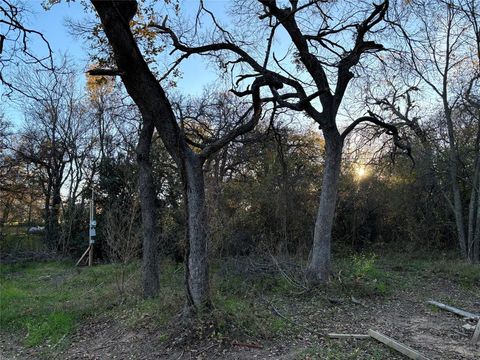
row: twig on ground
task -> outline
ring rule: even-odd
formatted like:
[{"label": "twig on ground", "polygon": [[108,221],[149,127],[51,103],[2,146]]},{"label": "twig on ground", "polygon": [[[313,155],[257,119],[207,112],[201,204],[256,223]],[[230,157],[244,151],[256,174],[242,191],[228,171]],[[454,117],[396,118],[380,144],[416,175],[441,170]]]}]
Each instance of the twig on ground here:
[{"label": "twig on ground", "polygon": [[277,268],[280,273],[289,283],[295,287],[303,289],[303,290],[307,291],[309,290],[307,287],[291,278],[281,267],[276,258],[270,253],[269,254],[274,264]]}]

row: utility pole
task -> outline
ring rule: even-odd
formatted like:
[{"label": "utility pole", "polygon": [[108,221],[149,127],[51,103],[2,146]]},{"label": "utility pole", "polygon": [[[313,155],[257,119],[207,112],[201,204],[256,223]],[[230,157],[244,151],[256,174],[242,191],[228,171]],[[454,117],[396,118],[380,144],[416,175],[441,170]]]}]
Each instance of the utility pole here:
[{"label": "utility pole", "polygon": [[77,262],[76,265],[78,266],[88,253],[88,266],[92,266],[93,264],[94,247],[96,234],[96,227],[95,212],[94,195],[94,191],[92,187],[92,194],[90,202],[90,206],[89,231],[89,245],[86,250]]},{"label": "utility pole", "polygon": [[90,204],[90,212],[89,233],[89,255],[88,266],[92,266],[93,262],[93,253],[95,241],[96,233],[96,223],[95,216],[94,195],[94,191],[92,187],[92,196]]}]

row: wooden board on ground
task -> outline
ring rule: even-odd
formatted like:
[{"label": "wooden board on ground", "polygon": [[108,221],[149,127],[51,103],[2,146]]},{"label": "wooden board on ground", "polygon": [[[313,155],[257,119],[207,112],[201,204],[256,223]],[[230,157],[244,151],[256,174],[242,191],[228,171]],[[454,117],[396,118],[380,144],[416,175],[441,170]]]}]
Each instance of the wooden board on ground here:
[{"label": "wooden board on ground", "polygon": [[391,338],[376,331],[370,329],[368,332],[369,336],[390,347],[403,354],[411,359],[418,360],[429,360],[428,358],[421,354],[417,351]]},{"label": "wooden board on ground", "polygon": [[352,338],[359,339],[366,339],[370,338],[370,336],[365,334],[345,334],[329,333],[328,336],[329,338],[336,339]]},{"label": "wooden board on ground", "polygon": [[471,340],[472,343],[475,344],[480,342],[480,319],[479,319],[476,326],[474,333]]},{"label": "wooden board on ground", "polygon": [[456,314],[465,318],[469,318],[478,319],[480,318],[480,315],[472,313],[444,304],[436,301],[431,300],[426,302],[429,304],[435,306],[442,309]]}]

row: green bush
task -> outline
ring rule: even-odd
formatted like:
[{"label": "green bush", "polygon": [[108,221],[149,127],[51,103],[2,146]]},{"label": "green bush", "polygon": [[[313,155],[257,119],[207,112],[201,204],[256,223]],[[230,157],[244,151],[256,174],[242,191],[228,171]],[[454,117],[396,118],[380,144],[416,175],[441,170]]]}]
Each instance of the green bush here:
[{"label": "green bush", "polygon": [[373,254],[368,256],[363,254],[359,255],[355,254],[352,258],[352,262],[353,274],[357,280],[362,280],[375,278],[378,273],[375,262],[376,262],[376,256]]}]

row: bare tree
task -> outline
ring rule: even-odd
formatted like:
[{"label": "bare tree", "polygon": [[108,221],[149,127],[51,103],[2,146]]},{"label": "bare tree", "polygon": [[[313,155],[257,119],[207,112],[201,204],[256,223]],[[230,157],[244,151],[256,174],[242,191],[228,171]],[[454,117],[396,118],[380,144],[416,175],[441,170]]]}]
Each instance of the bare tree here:
[{"label": "bare tree", "polygon": [[62,204],[62,189],[66,183],[70,185],[69,196],[75,199],[79,192],[78,187],[83,179],[82,172],[82,163],[91,147],[91,140],[88,136],[90,128],[86,114],[86,110],[79,94],[76,90],[75,75],[66,66],[62,66],[60,71],[54,74],[40,70],[25,72],[18,77],[17,84],[21,84],[26,94],[17,99],[21,102],[26,116],[26,124],[19,137],[19,144],[13,149],[23,161],[30,164],[37,170],[38,180],[41,184],[43,191],[45,203],[45,219],[47,243],[51,248],[64,251],[67,244],[61,241],[60,223],[60,216]]},{"label": "bare tree", "polygon": [[[211,141],[205,144],[194,144],[199,146],[202,151],[194,152],[190,146],[191,142],[187,139],[183,130],[179,124],[164,89],[149,68],[133,36],[129,23],[136,13],[137,9],[137,1],[91,1],[95,8],[102,22],[105,33],[113,50],[115,61],[118,68],[117,73],[121,78],[128,92],[138,107],[145,123],[153,123],[167,150],[177,164],[184,185],[187,225],[187,240],[186,273],[187,305],[192,310],[210,306],[209,289],[207,247],[207,224],[205,204],[205,193],[203,167],[205,160],[234,138],[252,129],[260,119],[261,113],[261,104],[259,92],[260,87],[266,85],[266,81],[262,79],[257,79],[253,87],[253,108],[238,122],[238,126],[220,138]],[[244,121],[251,114],[250,120]]]},{"label": "bare tree", "polygon": [[[405,41],[406,46],[401,61],[419,80],[419,84],[438,101],[446,127],[448,154],[448,167],[452,198],[450,202],[456,225],[459,248],[463,257],[477,262],[479,257],[475,254],[480,234],[476,222],[477,215],[476,205],[480,200],[478,189],[480,163],[477,150],[469,185],[470,191],[467,220],[464,215],[466,209],[462,193],[462,180],[460,174],[462,166],[462,158],[459,146],[460,139],[457,134],[461,109],[470,111],[477,123],[476,127],[480,130],[480,124],[478,112],[478,103],[475,107],[475,84],[478,84],[479,77],[478,62],[480,58],[479,44],[480,38],[476,1],[440,1],[436,3],[413,2],[410,11],[410,15],[398,18],[407,20],[391,23]],[[393,111],[398,104],[383,102]],[[408,125],[413,129],[421,129],[411,121]],[[478,138],[475,146],[478,150]]]},{"label": "bare tree", "polygon": [[[25,95],[33,96],[34,94],[27,92],[24,88],[8,78],[8,72],[15,68],[18,63],[28,65],[34,64],[50,71],[54,69],[53,58],[53,53],[49,43],[42,33],[25,25],[25,17],[28,13],[28,9],[18,2],[14,0],[0,0],[0,24],[6,28],[5,32],[0,34],[0,83],[10,90],[14,90]],[[31,48],[30,40],[37,37],[44,46],[45,50],[43,54],[38,53]]]},{"label": "bare tree", "polygon": [[[384,1],[377,5],[372,6],[363,2],[346,2],[342,8],[338,8],[335,3],[320,1],[306,1],[290,0],[288,5],[272,0],[258,0],[257,16],[269,30],[263,60],[256,60],[253,54],[242,47],[247,45],[245,41],[236,41],[231,34],[214,20],[216,30],[214,43],[193,45],[187,43],[164,23],[151,25],[155,28],[171,37],[175,50],[180,51],[184,57],[197,53],[213,53],[215,57],[224,67],[233,66],[242,63],[249,67],[252,73],[240,73],[238,82],[254,78],[268,79],[268,83],[272,96],[271,100],[281,107],[303,112],[317,123],[322,131],[325,141],[325,162],[320,200],[316,219],[313,246],[307,273],[312,282],[328,282],[331,265],[331,236],[336,204],[338,183],[345,138],[361,123],[370,122],[384,129],[386,133],[392,136],[396,146],[409,152],[409,145],[400,138],[397,128],[372,114],[358,118],[352,122],[341,132],[339,128],[337,116],[349,84],[354,77],[354,68],[360,61],[362,55],[374,53],[384,50],[383,45],[367,39],[378,31],[387,14],[390,1]],[[272,45],[277,35],[279,26],[284,28],[295,52],[280,59],[276,57]],[[237,57],[231,60],[223,60],[222,53],[231,52]],[[292,60],[296,65],[296,70],[285,64]],[[206,10],[201,1],[201,9],[212,17],[212,12]],[[238,92],[241,96],[246,92]],[[317,109],[320,104],[321,110]]]}]

